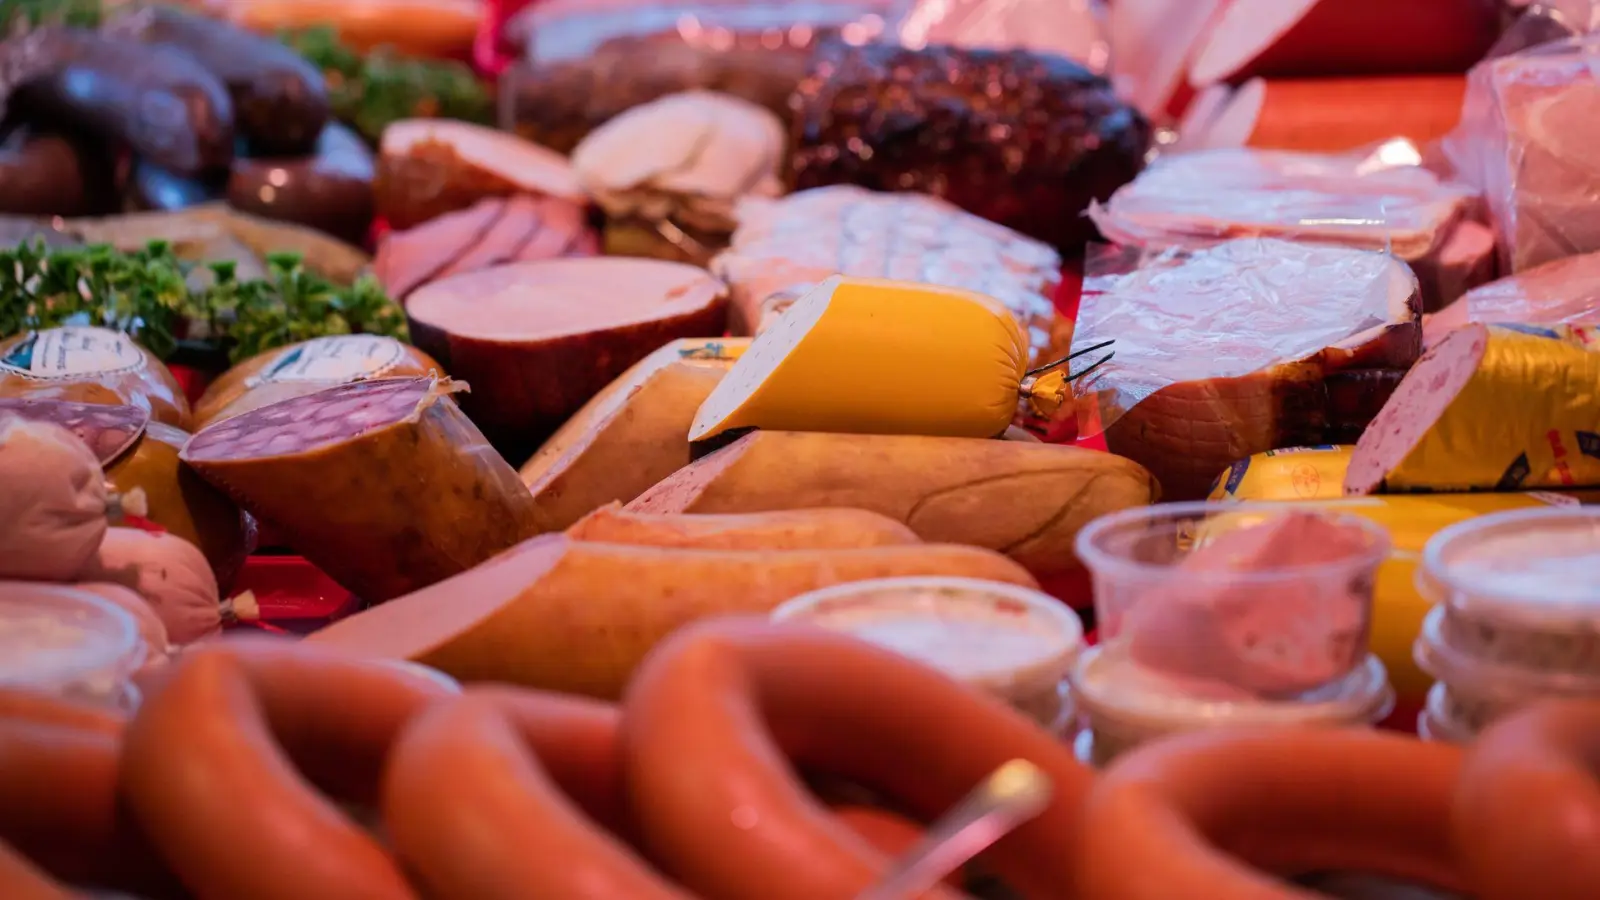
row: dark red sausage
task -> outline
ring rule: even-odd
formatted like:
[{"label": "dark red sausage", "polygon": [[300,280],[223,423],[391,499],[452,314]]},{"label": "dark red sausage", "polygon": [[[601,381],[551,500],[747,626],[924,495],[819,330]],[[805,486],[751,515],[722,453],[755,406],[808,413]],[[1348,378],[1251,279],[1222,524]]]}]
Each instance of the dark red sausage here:
[{"label": "dark red sausage", "polygon": [[303,157],[266,156],[236,159],[226,189],[227,200],[234,208],[266,218],[291,222],[315,228],[354,244],[362,244],[373,219],[373,157],[369,148],[354,132],[336,122],[326,125],[311,154]]}]

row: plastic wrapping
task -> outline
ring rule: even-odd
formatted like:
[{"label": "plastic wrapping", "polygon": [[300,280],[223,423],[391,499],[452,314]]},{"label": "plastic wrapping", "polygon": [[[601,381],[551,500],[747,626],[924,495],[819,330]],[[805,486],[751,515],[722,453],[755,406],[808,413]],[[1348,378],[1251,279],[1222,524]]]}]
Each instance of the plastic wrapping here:
[{"label": "plastic wrapping", "polygon": [[1478,287],[1468,292],[1456,303],[1429,317],[1424,324],[1430,346],[1453,329],[1470,322],[1545,325],[1581,324],[1600,321],[1600,292],[1595,291],[1595,284],[1600,281],[1600,252],[1559,259]]},{"label": "plastic wrapping", "polygon": [[1561,257],[1600,250],[1600,142],[1593,138],[1591,124],[1600,108],[1600,35],[1587,35],[1551,43],[1482,63],[1472,71],[1459,127],[1444,141],[1443,150],[1461,179],[1483,191],[1499,240],[1502,272],[1519,272]]},{"label": "plastic wrapping", "polygon": [[1099,0],[809,0],[797,3],[760,0],[542,0],[508,19],[503,41],[523,47],[527,59],[507,72],[501,90],[501,126],[566,153],[590,130],[627,109],[687,89],[711,89],[735,95],[788,117],[787,98],[805,71],[812,48],[823,36],[838,35],[853,43],[889,41],[916,47],[937,43],[981,47],[1022,47],[1064,55],[1099,69],[1105,66],[1109,52],[1101,34]]},{"label": "plastic wrapping", "polygon": [[0,688],[40,691],[67,700],[126,710],[136,706],[140,696],[131,679],[145,662],[147,649],[133,615],[85,590],[64,586],[7,581],[0,584]]}]

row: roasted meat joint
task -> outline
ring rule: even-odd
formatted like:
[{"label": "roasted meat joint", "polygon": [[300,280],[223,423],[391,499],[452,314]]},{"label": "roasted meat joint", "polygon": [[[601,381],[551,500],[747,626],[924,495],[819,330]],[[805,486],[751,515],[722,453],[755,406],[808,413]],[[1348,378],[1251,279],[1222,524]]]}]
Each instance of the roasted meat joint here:
[{"label": "roasted meat joint", "polygon": [[0,0],[0,900],[1595,900],[1600,897],[1600,231],[1591,108],[1600,92],[1600,0],[225,0]]}]

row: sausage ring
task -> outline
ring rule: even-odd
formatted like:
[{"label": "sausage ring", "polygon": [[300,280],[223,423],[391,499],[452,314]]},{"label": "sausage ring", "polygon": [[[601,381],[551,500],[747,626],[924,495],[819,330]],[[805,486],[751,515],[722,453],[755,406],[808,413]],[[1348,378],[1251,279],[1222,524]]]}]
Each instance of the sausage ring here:
[{"label": "sausage ring", "polygon": [[616,712],[606,705],[552,695],[506,692],[490,695],[476,692],[426,711],[406,729],[392,750],[383,790],[384,820],[396,851],[427,896],[441,900],[510,900],[533,896],[596,900],[625,897],[640,900],[690,900],[690,896],[655,873],[624,844],[585,817],[584,800],[602,807],[601,817],[622,815],[616,764]]},{"label": "sausage ring", "polygon": [[0,895],[12,900],[73,900],[73,896],[26,860],[0,842]]},{"label": "sausage ring", "polygon": [[[240,640],[191,650],[153,690],[125,733],[120,788],[136,818],[173,870],[197,897],[236,900],[299,900],[310,896],[373,900],[415,897],[396,865],[367,833],[320,795],[306,780],[341,799],[364,804],[375,799],[385,755],[404,723],[429,703],[451,693],[434,680],[393,665],[320,655],[305,646]],[[262,877],[262,872],[293,872],[293,881]]]},{"label": "sausage ring", "polygon": [[1086,816],[1092,823],[1078,845],[1084,895],[1101,900],[1165,900],[1181,896],[1227,897],[1231,900],[1287,900],[1311,896],[1263,873],[1350,871],[1416,881],[1455,891],[1463,879],[1451,851],[1448,824],[1451,799],[1461,755],[1455,748],[1366,731],[1330,729],[1187,734],[1142,747],[1112,765],[1091,793]]},{"label": "sausage ring", "polygon": [[836,632],[746,620],[721,620],[689,626],[661,645],[642,665],[626,695],[623,717],[623,769],[648,853],[684,884],[713,900],[755,897],[786,900],[855,896],[888,870],[891,860],[842,822],[795,778],[795,769],[838,776],[871,788],[925,821],[941,814],[1003,763],[1020,756],[1040,766],[1054,781],[1054,801],[1042,814],[997,844],[989,858],[998,874],[1029,896],[1070,896],[1073,879],[1067,847],[1077,834],[1080,804],[1093,776],[1060,743],[1008,708],[912,661]]},{"label": "sausage ring", "polygon": [[1596,853],[1600,827],[1600,702],[1563,701],[1542,704],[1492,725],[1467,750],[1457,794],[1453,830],[1456,844],[1482,900],[1537,897],[1541,900],[1587,900],[1600,892],[1600,857]]}]

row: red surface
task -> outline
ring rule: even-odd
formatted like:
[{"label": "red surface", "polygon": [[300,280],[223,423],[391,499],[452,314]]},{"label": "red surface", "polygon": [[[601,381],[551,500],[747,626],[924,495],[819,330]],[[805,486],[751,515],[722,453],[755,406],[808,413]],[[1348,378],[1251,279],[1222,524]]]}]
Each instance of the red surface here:
[{"label": "red surface", "polygon": [[197,402],[213,378],[213,374],[197,369],[180,365],[173,365],[169,368],[185,394],[188,401],[191,405]]},{"label": "red surface", "polygon": [[491,80],[497,79],[515,58],[512,50],[500,39],[505,24],[511,17],[536,0],[488,0],[485,4],[485,15],[481,21],[472,51],[472,62],[481,76]]}]

